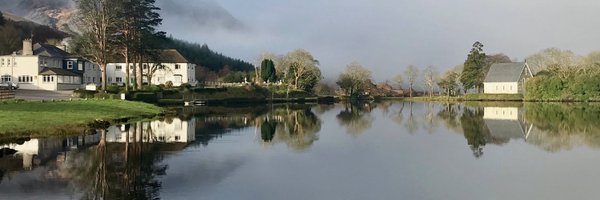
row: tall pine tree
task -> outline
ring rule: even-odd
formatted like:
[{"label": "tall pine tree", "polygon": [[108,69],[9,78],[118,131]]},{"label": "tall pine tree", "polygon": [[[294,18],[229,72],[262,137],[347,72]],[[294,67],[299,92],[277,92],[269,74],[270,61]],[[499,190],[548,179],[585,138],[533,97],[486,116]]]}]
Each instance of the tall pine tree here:
[{"label": "tall pine tree", "polygon": [[269,59],[265,59],[261,64],[261,77],[263,81],[271,83],[275,82],[277,78],[276,75],[276,70],[273,61]]},{"label": "tall pine tree", "polygon": [[483,44],[478,41],[474,43],[472,48],[464,64],[463,71],[460,78],[460,82],[463,84],[465,91],[473,88],[477,88],[478,92],[480,92],[482,87],[485,76],[486,55],[483,52]]}]

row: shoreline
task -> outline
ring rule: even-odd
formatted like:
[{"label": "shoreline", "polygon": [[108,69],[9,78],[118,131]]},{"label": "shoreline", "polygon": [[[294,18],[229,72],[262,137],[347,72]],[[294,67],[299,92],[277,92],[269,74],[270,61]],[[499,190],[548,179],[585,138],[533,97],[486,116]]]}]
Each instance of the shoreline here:
[{"label": "shoreline", "polygon": [[42,102],[32,101],[6,101],[0,102],[0,137],[4,138],[9,137],[42,136],[65,135],[85,132],[90,124],[99,121],[111,123],[120,123],[134,120],[154,117],[165,113],[165,109],[155,105],[139,102],[116,100],[83,100]]}]

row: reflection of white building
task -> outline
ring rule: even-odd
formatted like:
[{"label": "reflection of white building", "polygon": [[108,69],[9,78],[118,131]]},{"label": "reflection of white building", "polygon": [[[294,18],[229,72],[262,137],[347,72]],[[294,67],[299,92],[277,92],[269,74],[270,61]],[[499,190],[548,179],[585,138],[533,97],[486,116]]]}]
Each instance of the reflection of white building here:
[{"label": "reflection of white building", "polygon": [[491,136],[495,138],[518,139],[522,138],[526,140],[531,132],[532,126],[527,124],[524,119],[522,109],[518,107],[484,107],[484,120],[490,132]]},{"label": "reflection of white building", "polygon": [[17,144],[13,143],[0,146],[0,149],[5,148],[12,149],[16,151],[15,155],[21,157],[23,162],[23,168],[29,170],[33,169],[34,165],[38,165],[49,160],[50,159],[55,157],[63,148],[62,141],[49,139],[45,140],[37,139],[32,139],[21,144]]},{"label": "reflection of white building", "polygon": [[196,125],[194,120],[186,121],[176,118],[161,121],[139,122],[133,124],[127,125],[113,126],[108,129],[107,142],[112,142],[123,143],[127,141],[127,135],[129,135],[129,142],[138,141],[142,141],[152,143],[187,143],[195,140],[195,129]]}]

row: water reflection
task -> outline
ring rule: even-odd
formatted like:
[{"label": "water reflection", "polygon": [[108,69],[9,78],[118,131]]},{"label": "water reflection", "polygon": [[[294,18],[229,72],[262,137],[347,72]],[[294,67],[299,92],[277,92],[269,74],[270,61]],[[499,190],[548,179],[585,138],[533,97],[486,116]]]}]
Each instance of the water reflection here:
[{"label": "water reflection", "polygon": [[336,116],[338,120],[339,124],[345,127],[347,133],[353,136],[358,136],[366,130],[370,128],[372,124],[374,119],[371,115],[370,112],[374,109],[374,105],[369,103],[365,103],[363,104],[345,104],[343,110]]},{"label": "water reflection", "polygon": [[[484,104],[388,102],[374,103],[329,105],[287,105],[234,108],[218,107],[184,108],[178,111],[179,116],[100,128],[85,135],[60,138],[22,138],[0,141],[0,195],[15,198],[61,194],[57,198],[92,199],[161,199],[165,180],[180,179],[190,176],[186,181],[201,185],[195,187],[210,187],[239,173],[232,173],[252,163],[277,158],[295,159],[288,154],[276,155],[282,151],[305,156],[308,162],[314,157],[331,153],[332,157],[321,159],[335,164],[334,158],[347,158],[350,152],[360,160],[375,160],[381,157],[387,163],[375,163],[380,166],[386,166],[392,160],[413,155],[417,161],[421,152],[405,152],[425,146],[429,148],[449,148],[426,139],[440,137],[444,143],[459,142],[459,151],[440,149],[447,152],[455,152],[474,162],[483,163],[486,159],[478,158],[494,156],[493,151],[506,150],[517,145],[539,148],[548,152],[563,151],[583,146],[594,148],[600,148],[600,105],[590,104]],[[223,142],[247,144],[239,147],[244,154],[231,155],[231,146],[224,145]],[[316,142],[336,146],[337,151],[329,151],[321,146],[314,146]],[[250,141],[221,140],[245,134]],[[214,152],[227,151],[227,158],[213,157]],[[374,150],[368,151],[373,143],[379,146]],[[267,155],[254,160],[246,156],[258,156]],[[197,153],[211,150],[209,156]],[[418,142],[412,146],[401,141]],[[269,165],[256,165],[257,170]],[[409,167],[411,165],[401,165],[394,168]],[[347,163],[361,163],[350,159]],[[382,142],[402,138],[390,143]],[[322,154],[315,155],[315,148]],[[175,174],[178,178],[166,178]],[[411,147],[403,149],[401,144]],[[183,160],[174,162],[173,158]],[[383,152],[394,152],[388,155]]]},{"label": "water reflection", "polygon": [[257,127],[260,127],[260,132],[261,140],[266,144],[271,144],[284,143],[291,149],[299,152],[304,151],[311,147],[314,142],[318,140],[318,133],[320,130],[322,121],[311,111],[310,107],[301,109],[292,109],[287,107],[285,108],[280,108],[272,110],[271,112],[259,118],[257,118],[255,123]]}]

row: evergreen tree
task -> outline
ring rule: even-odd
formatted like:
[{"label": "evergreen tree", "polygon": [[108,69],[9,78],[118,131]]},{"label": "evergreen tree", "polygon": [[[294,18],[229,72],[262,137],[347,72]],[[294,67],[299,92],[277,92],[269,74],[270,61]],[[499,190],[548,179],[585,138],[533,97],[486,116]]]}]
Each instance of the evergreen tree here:
[{"label": "evergreen tree", "polygon": [[269,59],[265,59],[261,64],[261,77],[263,81],[272,83],[276,81],[277,77],[276,76],[276,71],[275,66],[273,61]]},{"label": "evergreen tree", "polygon": [[5,19],[2,12],[0,12],[0,26],[3,26],[4,25],[6,20]]},{"label": "evergreen tree", "polygon": [[471,50],[464,64],[463,71],[460,78],[460,82],[463,84],[465,91],[476,87],[480,93],[482,87],[485,76],[486,56],[483,52],[483,44],[477,41],[473,44],[473,48]]}]

